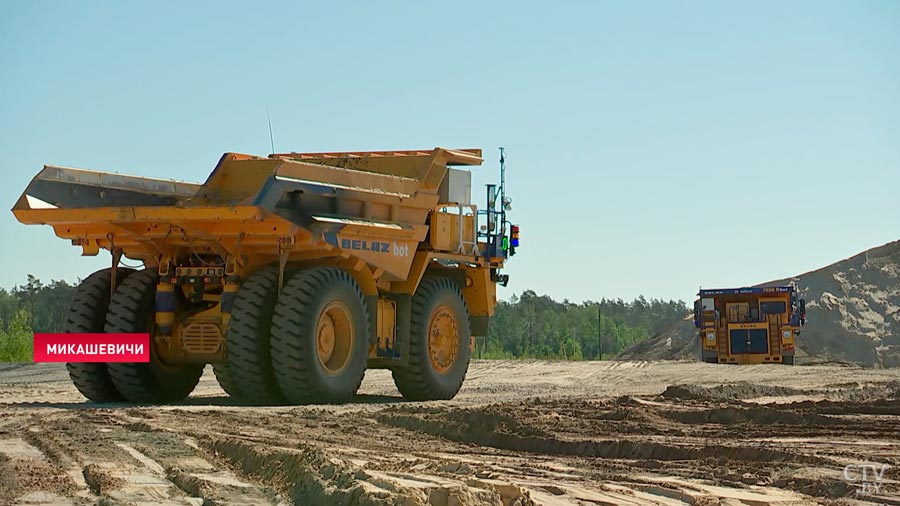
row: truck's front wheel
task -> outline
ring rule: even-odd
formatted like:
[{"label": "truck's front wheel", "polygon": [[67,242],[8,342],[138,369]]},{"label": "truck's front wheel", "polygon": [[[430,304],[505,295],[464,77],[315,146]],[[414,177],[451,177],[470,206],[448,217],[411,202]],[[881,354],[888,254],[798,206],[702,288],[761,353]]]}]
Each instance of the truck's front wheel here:
[{"label": "truck's front wheel", "polygon": [[405,398],[412,400],[443,400],[453,398],[458,392],[466,376],[470,357],[470,324],[468,310],[459,288],[448,278],[436,277],[423,280],[412,299],[412,304],[408,366],[393,370],[393,378],[398,389]]}]

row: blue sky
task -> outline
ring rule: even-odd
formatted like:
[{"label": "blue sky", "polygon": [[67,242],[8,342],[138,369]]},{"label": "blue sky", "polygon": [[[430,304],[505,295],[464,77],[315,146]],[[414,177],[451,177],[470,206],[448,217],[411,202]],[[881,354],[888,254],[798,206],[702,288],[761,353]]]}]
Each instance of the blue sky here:
[{"label": "blue sky", "polygon": [[[572,300],[638,296],[692,299],[698,287],[745,285],[805,272],[900,237],[900,2],[598,2],[543,4],[524,2],[341,2],[337,3],[99,2],[2,2],[0,11],[0,201],[8,209],[43,163],[202,182],[223,152],[269,153],[266,107],[270,108],[277,151],[304,151],[426,148],[436,146],[485,148],[487,163],[475,174],[475,197],[481,199],[483,184],[497,177],[496,147],[508,148],[508,185],[523,244],[507,270],[513,279],[501,298],[529,289]],[[106,264],[109,257],[85,258],[46,227],[20,225],[8,211],[0,220],[0,286],[11,288],[31,273],[44,280],[83,277]]]}]

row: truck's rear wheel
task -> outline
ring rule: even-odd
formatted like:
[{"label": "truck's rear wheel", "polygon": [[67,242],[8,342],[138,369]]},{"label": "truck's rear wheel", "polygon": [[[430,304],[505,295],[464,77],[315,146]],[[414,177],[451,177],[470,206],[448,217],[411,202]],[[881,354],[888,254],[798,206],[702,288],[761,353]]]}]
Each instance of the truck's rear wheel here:
[{"label": "truck's rear wheel", "polygon": [[150,333],[150,363],[109,363],[107,367],[111,378],[117,389],[128,401],[142,403],[174,402],[186,398],[196,386],[203,371],[204,364],[166,364],[158,354],[154,336],[154,310],[155,291],[158,275],[152,268],[132,274],[124,280],[113,295],[108,310],[105,331],[109,333]]},{"label": "truck's rear wheel", "polygon": [[241,285],[233,305],[227,334],[228,362],[227,366],[230,372],[233,389],[238,397],[262,404],[284,404],[284,398],[275,379],[270,356],[270,330],[273,312],[278,292],[278,270],[274,267],[267,267],[254,273]]},{"label": "truck's rear wheel", "polygon": [[241,397],[240,393],[237,388],[230,370],[229,364],[225,362],[213,364],[213,371],[218,384],[226,394],[237,399]]},{"label": "truck's rear wheel", "polygon": [[424,279],[412,298],[412,304],[408,366],[392,370],[396,386],[404,397],[411,400],[441,400],[453,398],[458,392],[466,376],[470,357],[470,323],[467,307],[459,289],[450,279],[437,277]]},{"label": "truck's rear wheel", "polygon": [[794,365],[794,357],[793,355],[785,356],[783,354],[782,359],[782,364],[785,365]]},{"label": "truck's rear wheel", "polygon": [[367,308],[362,293],[354,279],[344,271],[334,268],[312,268],[296,274],[284,287],[276,305],[272,325],[272,360],[276,378],[286,398],[293,403],[337,403],[349,401],[357,391],[365,373],[368,347],[369,324]]},{"label": "truck's rear wheel", "polygon": [[[81,282],[75,290],[64,329],[64,333],[103,333],[110,301],[111,267],[93,273]],[[73,383],[80,393],[93,402],[113,402],[124,400],[110,378],[106,363],[67,363],[67,369]],[[118,268],[116,273],[117,285],[135,270],[126,268]]]}]

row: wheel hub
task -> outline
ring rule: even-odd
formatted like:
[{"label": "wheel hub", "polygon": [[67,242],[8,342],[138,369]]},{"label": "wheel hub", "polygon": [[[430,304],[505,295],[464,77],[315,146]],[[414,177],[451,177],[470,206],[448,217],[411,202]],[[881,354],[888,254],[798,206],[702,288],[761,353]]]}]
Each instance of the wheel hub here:
[{"label": "wheel hub", "polygon": [[443,305],[436,308],[432,314],[429,327],[429,357],[433,368],[438,372],[443,373],[450,369],[456,360],[458,352],[459,334],[458,325],[455,315],[450,307]]},{"label": "wheel hub", "polygon": [[323,315],[319,325],[317,344],[317,349],[320,359],[326,362],[330,359],[334,352],[335,338],[334,321],[326,315]]},{"label": "wheel hub", "polygon": [[333,301],[326,305],[320,315],[316,329],[316,350],[319,362],[325,372],[332,375],[337,374],[344,370],[351,361],[355,338],[355,334],[349,308],[343,303],[339,301]]}]

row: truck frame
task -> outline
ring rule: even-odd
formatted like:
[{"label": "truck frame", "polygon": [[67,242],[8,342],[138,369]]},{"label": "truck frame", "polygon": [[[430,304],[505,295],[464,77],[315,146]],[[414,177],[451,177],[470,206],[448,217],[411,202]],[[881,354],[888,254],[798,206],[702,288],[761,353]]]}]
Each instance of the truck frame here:
[{"label": "truck frame", "polygon": [[797,297],[796,286],[777,286],[727,289],[700,289],[694,308],[694,325],[698,330],[702,360],[710,363],[741,364],[780,363],[793,366],[796,340],[805,321],[805,301]]},{"label": "truck frame", "polygon": [[[81,248],[83,256],[111,252],[111,267],[91,274],[77,287],[65,331],[71,333],[150,333],[150,363],[68,363],[71,379],[82,394],[92,401],[171,402],[185,398],[194,389],[206,364],[212,364],[219,383],[228,394],[252,403],[335,403],[348,401],[356,392],[367,368],[389,368],[403,397],[416,400],[453,398],[464,381],[475,337],[485,335],[496,303],[496,284],[509,281],[500,271],[512,253],[506,211],[510,207],[502,186],[489,185],[487,206],[480,210],[471,203],[471,172],[456,168],[481,165],[481,149],[431,150],[271,154],[265,157],[226,152],[203,185],[46,165],[28,186],[11,210],[21,223],[52,225],[56,235]],[[122,257],[142,262],[140,270],[120,266]]]}]

